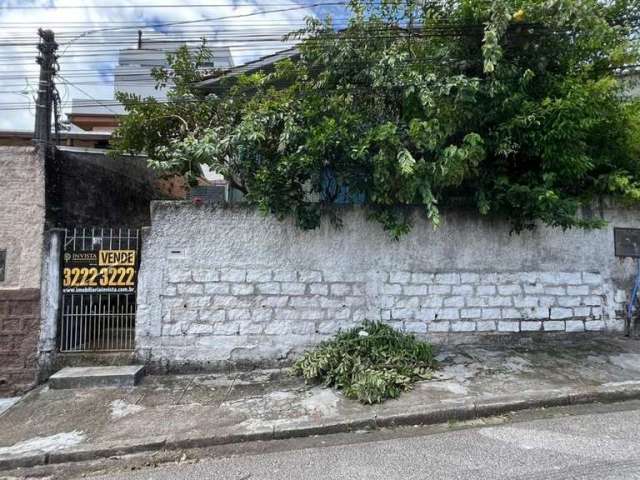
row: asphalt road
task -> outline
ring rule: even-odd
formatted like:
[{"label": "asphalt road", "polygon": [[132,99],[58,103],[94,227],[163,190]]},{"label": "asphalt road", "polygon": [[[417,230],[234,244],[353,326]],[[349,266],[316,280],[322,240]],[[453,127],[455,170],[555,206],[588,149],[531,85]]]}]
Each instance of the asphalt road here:
[{"label": "asphalt road", "polygon": [[353,443],[342,439],[338,445],[324,439],[325,444],[302,449],[293,442],[290,450],[256,453],[242,453],[224,458],[203,459],[195,463],[168,464],[146,469],[89,477],[95,480],[174,480],[178,479],[245,480],[284,480],[347,479],[352,480],[403,479],[511,479],[544,480],[599,479],[640,479],[640,407],[635,403],[632,410],[615,411],[618,407],[569,416],[562,414],[548,418],[539,418],[481,427],[437,432],[414,429],[416,434],[387,439],[380,432],[363,435],[352,434]]}]

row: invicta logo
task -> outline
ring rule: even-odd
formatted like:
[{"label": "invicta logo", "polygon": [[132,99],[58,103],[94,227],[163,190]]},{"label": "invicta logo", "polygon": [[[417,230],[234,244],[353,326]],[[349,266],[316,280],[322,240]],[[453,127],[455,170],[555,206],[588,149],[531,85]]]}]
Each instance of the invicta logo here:
[{"label": "invicta logo", "polygon": [[72,254],[72,259],[73,261],[82,262],[94,262],[97,260],[97,256],[95,252],[78,252]]}]

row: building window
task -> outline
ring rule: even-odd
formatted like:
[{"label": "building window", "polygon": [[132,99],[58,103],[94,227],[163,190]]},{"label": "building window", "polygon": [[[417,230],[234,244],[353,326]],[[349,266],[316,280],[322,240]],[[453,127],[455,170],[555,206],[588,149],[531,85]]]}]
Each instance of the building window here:
[{"label": "building window", "polygon": [[6,261],[6,250],[0,250],[0,282],[4,282],[5,281]]}]

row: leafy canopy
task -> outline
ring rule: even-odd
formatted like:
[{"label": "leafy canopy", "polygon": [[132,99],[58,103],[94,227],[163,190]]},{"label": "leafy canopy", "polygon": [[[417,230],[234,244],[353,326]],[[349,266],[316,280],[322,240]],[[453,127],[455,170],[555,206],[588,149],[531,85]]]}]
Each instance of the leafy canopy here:
[{"label": "leafy canopy", "polygon": [[439,225],[442,205],[473,204],[481,213],[507,217],[516,231],[531,228],[538,222],[563,228],[599,226],[581,217],[579,208],[603,193],[634,201],[640,199],[640,104],[627,96],[626,67],[639,63],[638,30],[640,11],[637,0],[442,0],[413,4],[413,0],[351,1],[351,18],[346,28],[336,29],[330,20],[308,20],[307,27],[291,35],[300,39],[300,59],[280,61],[273,71],[242,75],[221,81],[213,91],[203,91],[196,83],[210,73],[201,67],[209,54],[204,47],[195,55],[184,49],[170,58],[170,68],[154,72],[160,85],[171,85],[167,103],[125,94],[117,96],[129,112],[115,136],[119,151],[147,152],[152,166],[163,172],[185,174],[193,181],[201,163],[210,166],[245,194],[246,200],[281,218],[292,214],[303,228],[316,228],[325,209],[337,201],[362,201],[395,238],[410,230],[410,206],[420,205],[434,226]]}]

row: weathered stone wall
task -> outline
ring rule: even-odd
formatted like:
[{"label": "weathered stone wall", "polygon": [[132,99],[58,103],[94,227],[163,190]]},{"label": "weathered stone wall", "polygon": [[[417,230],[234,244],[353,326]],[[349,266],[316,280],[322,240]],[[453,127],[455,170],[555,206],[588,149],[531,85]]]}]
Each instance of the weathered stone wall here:
[{"label": "weathered stone wall", "polygon": [[621,332],[626,289],[633,276],[633,261],[614,258],[612,226],[640,227],[639,212],[609,208],[599,213],[610,222],[607,228],[595,231],[543,229],[512,236],[506,223],[478,218],[478,214],[459,212],[445,214],[443,226],[436,232],[420,217],[410,235],[395,243],[377,224],[370,222],[359,208],[343,209],[344,227],[338,231],[327,222],[318,230],[303,232],[290,223],[263,216],[249,208],[198,207],[178,202],[154,203],[151,227],[144,242],[139,287],[137,329],[137,353],[147,361],[177,368],[185,364],[217,367],[227,362],[263,363],[287,360],[302,349],[366,319],[383,320],[402,330],[423,334],[437,341],[454,341],[472,336],[510,334],[543,335],[547,332]]},{"label": "weathered stone wall", "polygon": [[45,223],[45,179],[42,161],[32,147],[0,147],[0,250],[6,251],[6,268],[4,280],[0,280],[0,395],[10,395],[23,390],[34,384],[37,376],[37,342],[39,337],[41,264]]}]

